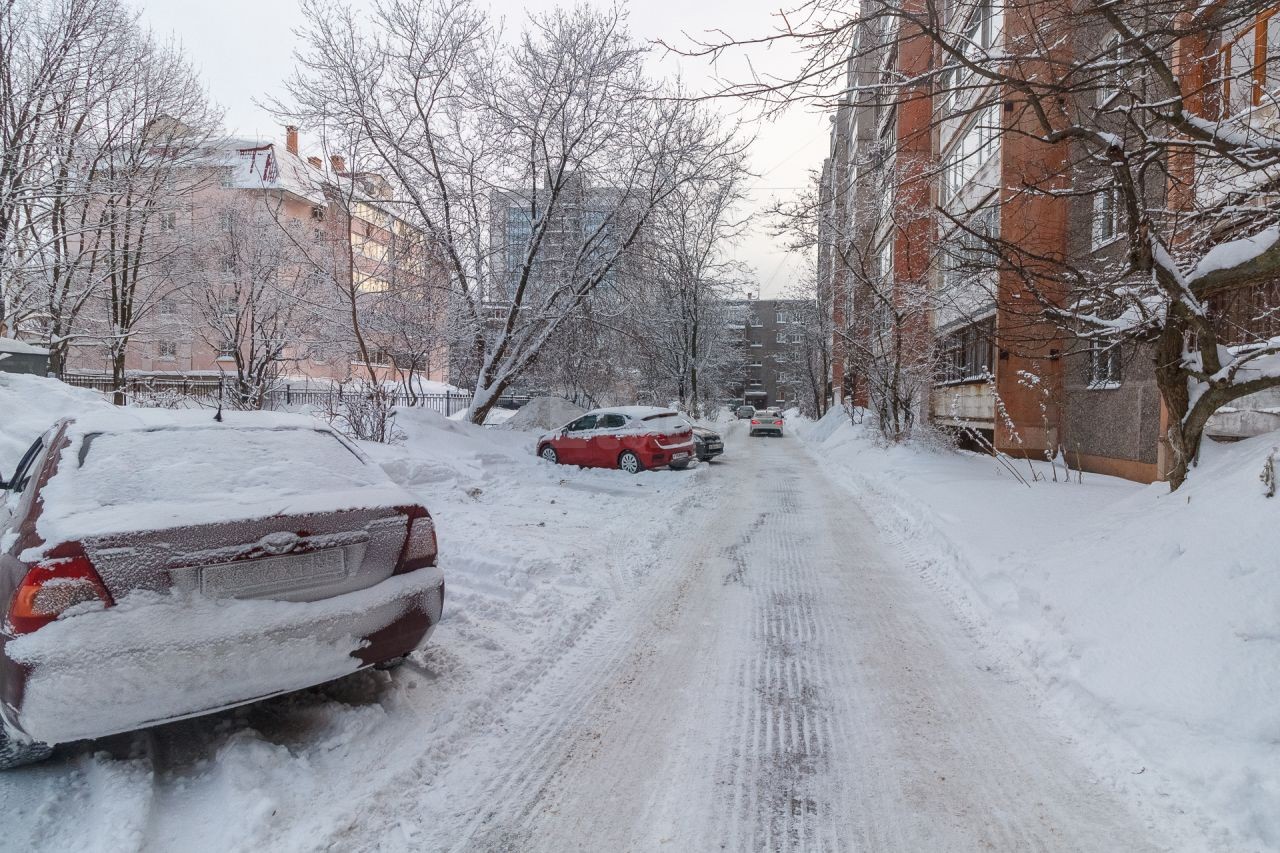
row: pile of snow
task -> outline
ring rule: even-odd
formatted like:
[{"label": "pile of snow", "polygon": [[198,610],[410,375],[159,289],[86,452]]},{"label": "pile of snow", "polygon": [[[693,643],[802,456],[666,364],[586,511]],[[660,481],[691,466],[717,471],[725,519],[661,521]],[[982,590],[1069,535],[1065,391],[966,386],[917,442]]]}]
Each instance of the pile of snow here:
[{"label": "pile of snow", "polygon": [[35,440],[61,418],[96,410],[108,410],[112,408],[102,395],[91,390],[73,387],[57,380],[32,375],[0,373],[0,478],[10,475],[21,457]]},{"label": "pile of snow", "polygon": [[556,397],[539,397],[531,400],[503,423],[504,428],[516,430],[543,431],[555,429],[565,425],[585,412],[583,408],[569,401]]},{"label": "pile of snow", "polygon": [[0,337],[0,353],[32,354],[37,355],[49,355],[49,350],[32,345],[16,339]]},{"label": "pile of snow", "polygon": [[1203,461],[1183,488],[1172,494],[1165,483],[1146,486],[1097,474],[1064,483],[1064,470],[1042,463],[1012,462],[1030,487],[989,457],[913,444],[887,448],[840,410],[798,430],[811,450],[844,481],[889,538],[949,597],[972,628],[996,640],[1011,665],[1026,665],[1040,681],[1050,706],[1082,734],[1080,744],[1101,776],[1151,802],[1198,803],[1204,813],[1192,818],[1227,849],[1280,849],[1280,571],[1280,498],[1265,498],[1259,476],[1280,442],[1276,432],[1228,446],[1206,442]]}]

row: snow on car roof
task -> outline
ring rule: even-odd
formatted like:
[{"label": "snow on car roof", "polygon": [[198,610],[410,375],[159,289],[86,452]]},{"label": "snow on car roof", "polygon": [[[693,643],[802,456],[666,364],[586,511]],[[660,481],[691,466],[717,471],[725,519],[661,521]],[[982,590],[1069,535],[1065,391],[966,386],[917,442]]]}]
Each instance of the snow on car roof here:
[{"label": "snow on car roof", "polygon": [[281,515],[390,507],[414,503],[414,499],[333,429],[309,416],[250,412],[226,412],[218,423],[210,411],[135,410],[92,412],[73,419],[67,428],[68,445],[60,453],[57,472],[42,489],[43,508],[35,529],[43,544],[24,553],[23,559],[39,558],[42,549],[64,541],[146,530],[157,530]]},{"label": "snow on car roof", "polygon": [[606,414],[621,414],[628,417],[641,419],[657,415],[676,415],[677,413],[669,408],[648,406],[621,406],[595,409],[587,413],[595,415]]}]

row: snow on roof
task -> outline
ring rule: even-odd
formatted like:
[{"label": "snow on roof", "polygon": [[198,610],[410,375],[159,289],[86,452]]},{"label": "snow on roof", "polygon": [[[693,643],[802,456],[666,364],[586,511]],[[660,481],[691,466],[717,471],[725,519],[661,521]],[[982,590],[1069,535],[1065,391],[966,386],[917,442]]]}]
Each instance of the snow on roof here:
[{"label": "snow on roof", "polygon": [[6,338],[0,337],[0,352],[7,353],[48,355],[49,350],[31,345],[25,342],[10,338]]},{"label": "snow on roof", "polygon": [[641,406],[620,406],[594,409],[587,414],[620,414],[632,418],[644,418],[659,415],[674,415],[678,413],[667,407]]},{"label": "snow on roof", "polygon": [[226,412],[218,423],[209,410],[110,409],[78,415],[66,429],[70,442],[60,455],[57,473],[42,490],[44,506],[35,530],[44,544],[25,551],[22,559],[38,559],[44,548],[65,541],[143,530],[156,530],[281,515],[399,506],[414,503],[414,499],[357,449],[324,423],[305,415],[253,412]]},{"label": "snow on roof", "polygon": [[325,204],[324,184],[334,179],[325,165],[316,166],[306,161],[301,155],[290,152],[286,146],[269,140],[245,139],[229,139],[216,156],[221,164],[232,168],[232,186],[243,189],[275,189],[284,191],[318,205]]}]

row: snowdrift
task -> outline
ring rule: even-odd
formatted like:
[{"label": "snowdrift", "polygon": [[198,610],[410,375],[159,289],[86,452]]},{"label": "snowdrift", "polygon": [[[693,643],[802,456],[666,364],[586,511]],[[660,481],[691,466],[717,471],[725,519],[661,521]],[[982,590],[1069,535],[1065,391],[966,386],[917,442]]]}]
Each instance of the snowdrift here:
[{"label": "snowdrift", "polygon": [[[870,427],[853,426],[840,410],[800,430],[812,453],[827,462],[916,566],[953,601],[968,624],[1001,642],[1011,662],[1029,667],[1043,687],[1050,706],[1083,736],[1080,743],[1094,766],[1145,801],[1160,803],[1176,788],[1196,823],[1226,849],[1280,849],[1280,571],[1280,498],[1266,498],[1259,477],[1268,456],[1280,445],[1280,432],[1229,445],[1207,444],[1203,460],[1183,489],[1171,494],[1164,483],[1147,486],[1087,473],[1081,482],[1056,482],[1047,463],[1033,466],[1047,481],[1021,484],[990,457],[913,445],[884,448],[875,441]],[[1021,472],[1030,480],[1031,465],[1020,461]]]},{"label": "snowdrift", "polygon": [[563,426],[585,412],[583,408],[569,401],[556,397],[540,397],[529,401],[502,424],[504,429],[539,431],[551,430]]}]

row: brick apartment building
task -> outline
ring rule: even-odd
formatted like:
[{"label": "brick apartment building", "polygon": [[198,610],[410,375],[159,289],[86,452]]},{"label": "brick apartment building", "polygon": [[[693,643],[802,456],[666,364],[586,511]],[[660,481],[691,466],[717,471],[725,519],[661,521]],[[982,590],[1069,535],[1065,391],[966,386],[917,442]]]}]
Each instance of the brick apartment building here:
[{"label": "brick apartment building", "polygon": [[[835,329],[832,384],[838,398],[864,406],[867,395],[851,353],[861,347],[873,352],[884,325],[876,322],[876,281],[887,282],[894,300],[917,284],[932,295],[906,336],[919,335],[919,347],[932,353],[935,373],[922,413],[933,423],[985,438],[996,450],[1018,456],[1062,452],[1079,468],[1147,482],[1164,477],[1166,412],[1156,386],[1151,354],[1141,346],[1109,345],[1100,339],[1078,340],[1043,322],[1024,278],[1000,265],[980,263],[987,234],[1046,257],[1066,257],[1081,269],[1115,260],[1124,249],[1116,206],[1103,191],[1050,196],[1017,192],[1029,177],[1099,184],[1099,176],[1076,173],[1069,146],[1041,145],[1017,125],[1031,120],[1003,92],[960,64],[946,68],[929,38],[907,34],[886,40],[876,29],[884,20],[861,21],[847,72],[849,92],[833,112],[830,149],[822,170],[818,273]],[[957,5],[966,18],[951,22],[960,43],[994,52],[1030,37],[1035,15],[1005,15],[997,3]],[[1183,75],[1205,74],[1204,61],[1244,38],[1248,57],[1278,53],[1280,26],[1264,14],[1251,31],[1223,34],[1220,44],[1187,46],[1177,66]],[[1238,438],[1278,427],[1280,395],[1266,391],[1213,416],[1210,437]],[[868,94],[868,86],[889,79],[924,81],[891,99]],[[1245,317],[1276,314],[1221,307],[1220,316],[1237,318],[1244,337],[1280,333],[1251,327]],[[1081,27],[1072,33],[1081,46],[1104,36]],[[1275,285],[1260,289],[1268,305],[1280,304]],[[947,69],[946,86],[932,92],[928,81]],[[1256,309],[1258,296],[1242,299]]]}]

